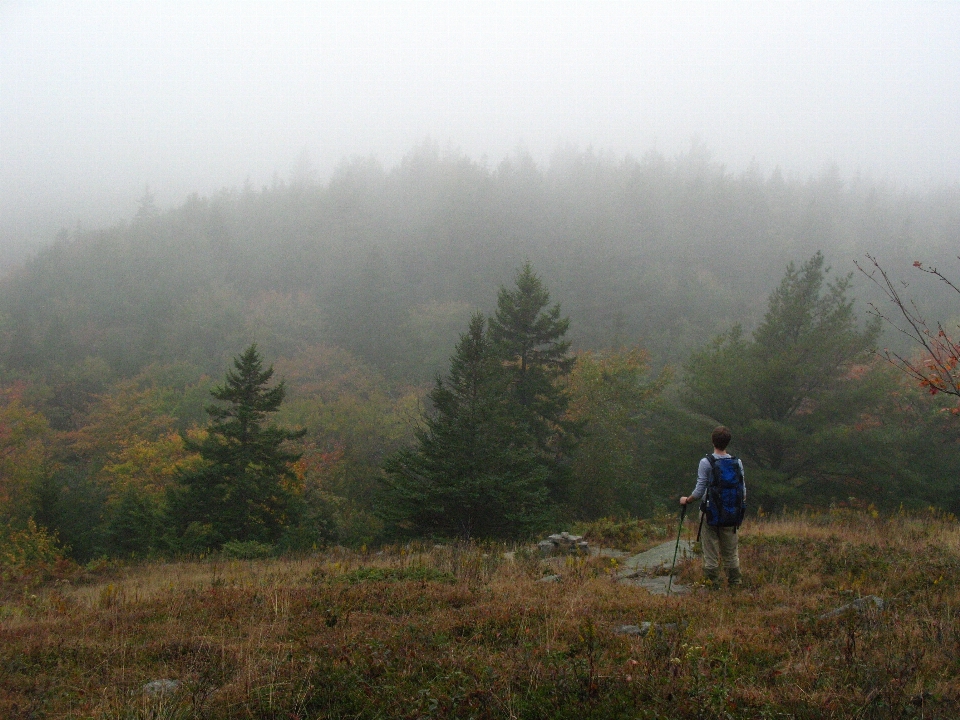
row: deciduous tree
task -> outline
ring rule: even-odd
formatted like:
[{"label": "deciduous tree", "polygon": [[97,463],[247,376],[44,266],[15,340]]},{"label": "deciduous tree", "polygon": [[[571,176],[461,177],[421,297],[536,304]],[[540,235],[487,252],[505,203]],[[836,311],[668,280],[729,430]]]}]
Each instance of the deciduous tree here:
[{"label": "deciduous tree", "polygon": [[570,399],[567,416],[577,422],[580,429],[580,439],[573,457],[571,483],[568,502],[570,514],[581,519],[592,519],[625,512],[635,514],[650,510],[649,496],[643,485],[652,479],[641,461],[641,429],[643,421],[650,412],[653,400],[662,392],[670,373],[664,372],[654,378],[649,377],[649,361],[647,353],[639,348],[627,348],[603,353],[584,352],[577,355],[568,383]]},{"label": "deciduous tree", "polygon": [[28,519],[25,514],[29,512],[28,499],[33,487],[49,472],[50,452],[50,429],[45,417],[24,403],[22,397],[24,387],[17,385],[0,392],[0,524],[12,520],[21,525]]},{"label": "deciduous tree", "polygon": [[[894,282],[875,257],[868,254],[869,267],[857,264],[858,269],[878,287],[894,307],[895,319],[875,305],[871,306],[873,314],[893,327],[910,341],[919,352],[919,357],[911,358],[889,349],[882,351],[886,360],[915,380],[933,395],[943,393],[960,399],[960,328],[947,326],[941,321],[928,321],[924,314],[913,300],[904,296],[905,282]],[[921,272],[937,279],[955,293],[960,294],[960,287],[936,267],[915,260],[912,266]],[[955,414],[960,414],[960,405],[953,409]]]}]

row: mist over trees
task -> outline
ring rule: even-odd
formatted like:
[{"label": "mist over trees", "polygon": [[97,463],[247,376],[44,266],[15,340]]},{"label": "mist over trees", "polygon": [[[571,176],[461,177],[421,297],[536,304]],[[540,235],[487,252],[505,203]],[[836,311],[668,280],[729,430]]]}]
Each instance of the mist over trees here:
[{"label": "mist over trees", "polygon": [[[531,441],[518,456],[479,454],[476,465],[503,477],[523,465],[515,486],[552,512],[528,514],[558,523],[615,514],[649,515],[688,488],[711,425],[721,421],[735,429],[734,449],[747,461],[752,503],[769,507],[861,497],[882,505],[933,503],[960,510],[955,427],[945,399],[925,395],[870,353],[879,333],[863,312],[878,290],[862,278],[846,278],[854,260],[869,252],[893,268],[923,258],[952,257],[960,239],[960,190],[912,193],[860,179],[843,181],[833,169],[805,182],[750,170],[733,176],[698,147],[672,160],[653,154],[637,159],[566,150],[542,168],[521,153],[493,166],[425,145],[388,170],[369,158],[347,162],[323,184],[306,172],[264,188],[243,187],[160,210],[146,193],[134,218],[109,229],[61,234],[58,240],[0,281],[0,366],[3,482],[0,509],[4,520],[20,528],[31,517],[60,536],[77,558],[170,551],[164,532],[178,480],[202,472],[209,392],[236,356],[255,342],[260,358],[285,380],[285,399],[273,415],[289,441],[284,518],[275,528],[235,536],[295,548],[334,542],[365,543],[431,523],[382,513],[384,466],[396,478],[471,471],[446,467],[439,447],[477,439],[463,429],[485,417],[488,446],[501,446],[520,416]],[[445,533],[517,536],[537,523],[505,529],[450,516]],[[502,382],[518,413],[467,400],[471,386],[494,394]],[[955,317],[949,296],[924,299],[935,317]],[[414,486],[395,508],[419,503]],[[182,515],[182,528],[211,520]]]},{"label": "mist over trees", "polygon": [[642,338],[655,363],[676,362],[719,330],[740,322],[751,328],[763,314],[761,299],[778,281],[782,268],[824,250],[834,266],[845,269],[867,250],[891,263],[909,260],[919,247],[934,255],[960,241],[960,195],[954,190],[914,195],[862,181],[842,182],[834,170],[802,183],[752,171],[733,176],[698,148],[673,161],[652,154],[639,160],[575,152],[561,153],[544,169],[520,154],[493,167],[425,146],[388,171],[371,159],[347,162],[324,184],[301,179],[257,190],[249,186],[207,198],[195,197],[165,212],[145,204],[130,222],[113,228],[64,236],[6,279],[0,292],[4,367],[15,372],[73,366],[88,357],[101,358],[113,373],[129,377],[153,362],[191,362],[212,373],[253,338],[267,355],[287,355],[317,342],[341,346],[395,379],[429,380],[442,367],[470,313],[489,304],[489,288],[503,284],[526,258],[533,262],[571,318],[570,338],[577,349],[598,348]]}]

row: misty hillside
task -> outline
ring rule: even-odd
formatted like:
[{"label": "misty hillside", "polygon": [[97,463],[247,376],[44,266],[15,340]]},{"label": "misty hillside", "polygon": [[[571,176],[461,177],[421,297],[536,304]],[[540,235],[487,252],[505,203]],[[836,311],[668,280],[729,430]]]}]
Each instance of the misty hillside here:
[{"label": "misty hillside", "polygon": [[91,357],[103,360],[113,375],[130,376],[152,362],[186,361],[210,373],[251,340],[273,358],[316,343],[343,347],[395,379],[424,381],[441,370],[471,311],[490,308],[490,289],[504,283],[523,260],[531,259],[572,321],[571,336],[578,348],[599,348],[640,341],[658,363],[681,361],[687,352],[736,322],[752,327],[788,261],[799,262],[822,249],[836,276],[853,270],[852,261],[870,252],[897,271],[917,257],[933,261],[952,257],[960,241],[960,193],[955,189],[916,195],[862,180],[843,181],[834,170],[802,182],[750,171],[733,176],[699,147],[671,161],[653,153],[638,160],[581,152],[558,153],[547,168],[520,154],[492,167],[424,145],[390,170],[367,158],[344,163],[328,182],[316,182],[308,166],[270,187],[225,190],[212,197],[191,197],[177,208],[157,209],[148,191],[135,218],[109,229],[67,233],[1,282],[2,366],[12,375],[70,367]]},{"label": "misty hillside", "polygon": [[[0,1],[0,717],[249,717],[572,718],[956,718],[960,707],[960,626],[957,622],[960,487],[960,3],[838,2],[359,2]],[[663,566],[633,554],[672,548],[671,579],[640,576]],[[706,521],[705,562],[678,555]],[[730,594],[721,590],[709,548],[718,543]],[[541,556],[562,532],[578,553]]]},{"label": "misty hillside", "polygon": [[[277,372],[256,384],[285,381],[286,400],[271,406],[289,449],[280,496],[288,504],[241,538],[292,550],[337,543],[358,546],[411,535],[450,534],[415,515],[424,506],[417,448],[444,397],[437,375],[455,383],[458,353],[465,358],[468,324],[481,346],[496,317],[508,318],[507,288],[525,281],[556,342],[556,372],[534,395],[554,409],[544,422],[503,398],[513,355],[498,356],[482,383],[495,414],[476,425],[493,439],[481,446],[452,446],[446,458],[476,457],[483,474],[496,467],[530,485],[528,513],[503,531],[512,537],[572,521],[622,515],[649,517],[689,490],[692,462],[718,422],[730,426],[750,470],[751,508],[820,507],[857,497],[881,507],[960,507],[959,460],[949,396],[932,396],[872,354],[881,328],[866,312],[877,290],[852,264],[870,252],[896,277],[916,259],[948,263],[960,238],[960,191],[913,194],[828,173],[803,182],[749,172],[733,176],[699,150],[670,161],[652,154],[640,160],[570,152],[543,168],[521,155],[493,167],[422,146],[389,171],[370,160],[353,160],[322,184],[305,165],[288,182],[189,199],[177,208],[161,209],[146,192],[134,217],[112,228],[68,234],[0,281],[0,520],[55,533],[73,558],[207,551],[230,538],[192,515],[193,501],[177,499],[192,468],[208,466],[199,442],[212,431],[211,396],[240,354]],[[952,320],[954,297],[934,284],[909,286],[935,319]],[[521,442],[530,468],[497,453]],[[437,478],[461,478],[461,470],[446,468]]]}]

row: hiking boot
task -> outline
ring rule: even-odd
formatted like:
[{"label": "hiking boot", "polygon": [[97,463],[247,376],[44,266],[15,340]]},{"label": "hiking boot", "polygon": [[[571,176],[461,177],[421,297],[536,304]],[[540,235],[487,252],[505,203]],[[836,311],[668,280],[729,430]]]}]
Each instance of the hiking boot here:
[{"label": "hiking boot", "polygon": [[703,576],[703,583],[706,587],[711,588],[719,587],[720,581],[720,576],[719,569],[705,569]]},{"label": "hiking boot", "polygon": [[742,583],[742,576],[741,572],[739,568],[728,568],[727,571],[727,577],[729,586],[732,587],[740,586]]}]

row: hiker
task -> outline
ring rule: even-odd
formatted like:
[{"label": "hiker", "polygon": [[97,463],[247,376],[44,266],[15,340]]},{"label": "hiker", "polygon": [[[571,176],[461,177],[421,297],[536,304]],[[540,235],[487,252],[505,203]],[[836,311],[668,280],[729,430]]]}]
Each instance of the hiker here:
[{"label": "hiker", "polygon": [[719,584],[721,562],[725,571],[729,586],[739,586],[742,580],[738,552],[738,528],[744,518],[746,489],[743,479],[743,466],[741,460],[725,452],[732,438],[728,428],[720,425],[712,433],[713,452],[700,460],[695,488],[691,495],[680,497],[680,504],[685,505],[695,500],[705,500],[701,504],[701,535],[704,579],[707,583],[715,586]]}]

